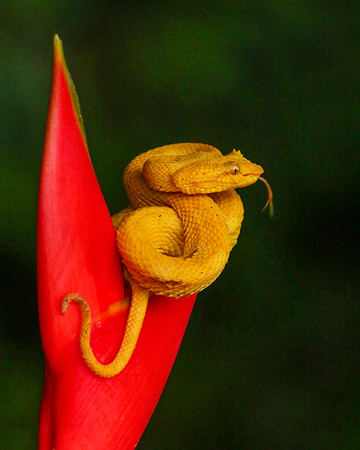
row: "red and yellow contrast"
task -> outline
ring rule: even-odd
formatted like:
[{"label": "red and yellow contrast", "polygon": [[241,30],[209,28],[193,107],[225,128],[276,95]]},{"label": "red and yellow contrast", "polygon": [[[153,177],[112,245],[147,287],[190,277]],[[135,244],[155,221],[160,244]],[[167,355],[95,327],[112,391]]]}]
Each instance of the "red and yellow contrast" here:
[{"label": "red and yellow contrast", "polygon": [[121,263],[117,247],[114,227],[90,160],[78,99],[66,64],[60,39],[55,35],[53,72],[39,193],[37,259],[40,330],[46,359],[46,376],[40,413],[39,450],[118,449],[133,449],[141,437],[161,394],[177,354],[195,299],[195,295],[180,299],[157,296],[151,298],[137,345],[129,362],[119,374],[112,378],[100,378],[87,367],[81,355],[79,341],[81,317],[78,307],[70,305],[65,317],[61,311],[62,299],[73,291],[84,297],[89,305],[92,316],[91,346],[96,357],[103,364],[111,363],[122,341],[130,302],[125,301]]}]

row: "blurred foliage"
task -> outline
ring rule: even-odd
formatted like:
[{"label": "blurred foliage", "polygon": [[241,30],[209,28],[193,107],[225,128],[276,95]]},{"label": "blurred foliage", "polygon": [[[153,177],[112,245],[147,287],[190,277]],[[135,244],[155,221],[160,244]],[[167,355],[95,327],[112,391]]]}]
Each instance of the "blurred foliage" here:
[{"label": "blurred foliage", "polygon": [[0,208],[1,288],[0,341],[1,419],[0,444],[3,449],[35,449],[44,364],[37,320],[35,261],[37,192],[51,76],[53,34],[58,31],[64,43],[66,58],[80,97],[92,160],[111,213],[115,213],[127,204],[121,178],[125,165],[138,153],[163,144],[189,141],[209,143],[227,153],[235,147],[253,161],[262,165],[275,193],[275,221],[259,213],[266,199],[265,187],[259,183],[241,193],[247,214],[239,241],[221,278],[199,296],[181,350],[161,400],[138,447],[145,450],[241,449],[245,450],[338,449],[354,450],[360,448],[359,275],[359,255],[357,239],[359,233],[360,85],[360,27],[357,2],[260,0],[124,2],[88,0],[54,2],[46,0],[28,2],[0,0],[0,51],[3,66],[0,72]]}]

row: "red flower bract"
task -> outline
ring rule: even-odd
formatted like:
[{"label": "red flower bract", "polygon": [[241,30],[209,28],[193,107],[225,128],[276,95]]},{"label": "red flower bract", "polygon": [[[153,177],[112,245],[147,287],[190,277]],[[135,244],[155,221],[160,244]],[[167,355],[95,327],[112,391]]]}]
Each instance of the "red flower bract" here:
[{"label": "red flower bract", "polygon": [[64,58],[61,40],[54,36],[54,61],[49,110],[40,183],[38,218],[38,240],[37,247],[39,315],[42,340],[46,359],[46,377],[40,413],[39,450],[64,450],[133,449],[142,435],[164,387],[180,345],[196,296],[178,299],[157,296],[151,298],[137,345],[129,363],[119,375],[109,379],[100,378],[91,372],[83,361],[79,347],[80,313],[76,305],[71,305],[65,317],[61,313],[61,303],[64,296],[71,292],[77,292],[88,301],[92,314],[91,344],[97,358],[103,363],[109,363],[114,357],[121,343],[128,311],[128,302],[123,301],[123,281],[120,257],[117,251],[114,228],[90,160],[77,96]]}]

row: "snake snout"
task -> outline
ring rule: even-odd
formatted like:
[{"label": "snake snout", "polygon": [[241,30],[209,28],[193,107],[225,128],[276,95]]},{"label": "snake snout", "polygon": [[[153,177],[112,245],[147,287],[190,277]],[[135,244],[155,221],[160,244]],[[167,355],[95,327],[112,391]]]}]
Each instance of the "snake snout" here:
[{"label": "snake snout", "polygon": [[240,173],[245,177],[249,177],[253,176],[257,179],[264,171],[262,167],[256,164],[250,163],[251,164],[246,164],[239,167],[240,169]]}]

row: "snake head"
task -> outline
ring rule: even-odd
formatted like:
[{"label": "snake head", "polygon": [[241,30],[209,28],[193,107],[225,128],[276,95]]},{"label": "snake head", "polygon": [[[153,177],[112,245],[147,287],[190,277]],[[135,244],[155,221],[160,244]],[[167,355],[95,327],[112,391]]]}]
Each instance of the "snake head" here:
[{"label": "snake head", "polygon": [[224,183],[229,185],[229,188],[236,188],[245,187],[250,185],[256,182],[258,178],[263,172],[263,168],[259,165],[253,163],[244,157],[241,152],[234,149],[231,153],[223,157],[224,159],[223,166],[223,170],[221,177],[224,181]]},{"label": "snake head", "polygon": [[248,186],[256,182],[258,178],[263,172],[262,167],[249,161],[238,151],[234,150],[226,156],[217,154],[207,154],[207,157],[197,163],[193,161],[191,164],[185,166],[173,173],[172,178],[173,184],[181,191],[188,194],[201,194],[217,192],[222,192],[228,189],[244,187]]}]

